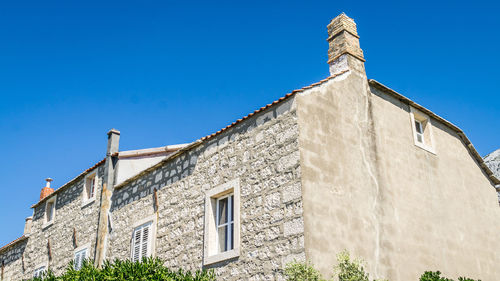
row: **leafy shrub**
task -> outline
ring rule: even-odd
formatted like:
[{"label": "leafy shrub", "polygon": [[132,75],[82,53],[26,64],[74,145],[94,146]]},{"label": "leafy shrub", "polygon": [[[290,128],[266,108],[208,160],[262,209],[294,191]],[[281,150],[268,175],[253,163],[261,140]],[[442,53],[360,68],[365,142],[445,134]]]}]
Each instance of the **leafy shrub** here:
[{"label": "leafy shrub", "polygon": [[321,281],[325,280],[320,276],[322,275],[317,270],[313,268],[313,266],[307,263],[299,263],[295,261],[294,262],[288,263],[285,268],[285,275],[287,276],[287,280],[294,281]]},{"label": "leafy shrub", "polygon": [[[339,281],[369,281],[369,275],[364,270],[363,265],[363,261],[358,259],[351,260],[349,253],[345,250],[337,255],[338,265],[334,266],[334,273],[338,278]],[[307,281],[311,280],[316,281],[321,281],[325,280],[321,275],[311,264],[305,263],[299,263],[295,261],[288,264],[285,268],[285,273],[287,280],[294,281]]]},{"label": "leafy shrub", "polygon": [[197,271],[193,273],[189,271],[184,271],[181,269],[177,271],[173,271],[166,267],[160,259],[156,258],[146,258],[139,262],[132,262],[128,260],[124,261],[116,260],[112,263],[106,261],[102,268],[97,268],[88,260],[84,261],[82,268],[76,271],[71,261],[63,275],[56,277],[50,270],[41,278],[33,278],[32,281],[68,281],[72,280],[79,281],[96,281],[129,280],[133,281],[146,280],[181,281],[215,281],[215,274],[211,271]]},{"label": "leafy shrub", "polygon": [[337,256],[338,265],[334,266],[334,274],[338,276],[338,281],[369,281],[369,274],[365,272],[363,265],[364,262],[360,259],[355,259],[351,260],[350,254],[345,250],[340,253]]},{"label": "leafy shrub", "polygon": [[[452,281],[454,280],[450,279],[444,277],[440,277],[441,273],[440,271],[433,272],[431,271],[426,271],[420,278],[419,281]],[[464,277],[460,277],[459,276],[458,281],[474,281],[476,280]],[[478,280],[476,281],[480,281],[482,280]]]},{"label": "leafy shrub", "polygon": [[427,271],[420,277],[419,281],[453,281],[453,280],[443,277],[440,276],[441,274],[440,270],[435,272]]}]

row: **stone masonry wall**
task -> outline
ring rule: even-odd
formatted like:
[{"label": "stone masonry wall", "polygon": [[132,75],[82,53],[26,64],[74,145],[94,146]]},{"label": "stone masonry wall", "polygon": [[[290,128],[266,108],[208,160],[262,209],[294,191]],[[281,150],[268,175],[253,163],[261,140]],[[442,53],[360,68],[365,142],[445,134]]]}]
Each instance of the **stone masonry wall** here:
[{"label": "stone masonry wall", "polygon": [[2,281],[6,281],[21,280],[25,271],[25,267],[23,265],[23,254],[26,248],[27,240],[24,240],[13,245],[8,249],[0,253],[0,267],[3,263],[3,276],[0,277],[1,278],[3,277]]},{"label": "stone masonry wall", "polygon": [[112,229],[109,239],[107,259],[130,259],[132,230],[138,222],[150,216],[155,216],[153,190],[158,188],[158,199],[159,203],[156,246],[156,255],[165,261],[167,266],[189,270],[201,269],[203,260],[204,216],[205,191],[234,179],[239,179],[241,191],[241,249],[239,258],[233,259],[212,265],[218,275],[224,280],[283,280],[282,269],[289,260],[305,260],[303,230],[297,118],[294,99],[290,99],[247,120],[193,149],[167,162],[162,166],[115,191],[112,200]]},{"label": "stone masonry wall", "polygon": [[[97,229],[97,222],[99,213],[100,193],[103,181],[104,164],[101,164],[98,168],[97,175],[99,179],[96,189],[96,199],[92,203],[82,206],[84,181],[83,176],[70,186],[57,193],[56,208],[56,216],[52,225],[44,228],[44,222],[45,202],[34,208],[32,231],[28,241],[25,254],[25,262],[26,270],[23,278],[31,278],[34,270],[39,266],[44,264],[48,264],[51,270],[58,274],[64,271],[68,264],[74,257],[74,248],[89,244],[88,252],[89,256],[93,258]],[[48,241],[50,240],[51,258],[49,261],[48,248]],[[73,228],[76,232],[76,246],[73,240]]]}]

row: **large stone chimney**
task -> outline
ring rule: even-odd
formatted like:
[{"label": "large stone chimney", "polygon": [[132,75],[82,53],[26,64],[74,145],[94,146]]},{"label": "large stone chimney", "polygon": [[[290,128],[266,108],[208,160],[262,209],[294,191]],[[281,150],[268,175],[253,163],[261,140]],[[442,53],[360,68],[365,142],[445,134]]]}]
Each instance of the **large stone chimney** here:
[{"label": "large stone chimney", "polygon": [[46,181],[46,186],[42,188],[40,195],[40,200],[42,200],[46,197],[50,195],[50,194],[54,192],[54,189],[50,187],[50,182],[54,180],[50,178],[47,178]]},{"label": "large stone chimney", "polygon": [[327,27],[328,31],[328,38],[327,40],[329,44],[328,57],[328,62],[330,66],[330,74],[333,75],[348,69],[360,72],[365,73],[363,52],[360,47],[359,38],[354,20],[343,13],[331,20]]}]

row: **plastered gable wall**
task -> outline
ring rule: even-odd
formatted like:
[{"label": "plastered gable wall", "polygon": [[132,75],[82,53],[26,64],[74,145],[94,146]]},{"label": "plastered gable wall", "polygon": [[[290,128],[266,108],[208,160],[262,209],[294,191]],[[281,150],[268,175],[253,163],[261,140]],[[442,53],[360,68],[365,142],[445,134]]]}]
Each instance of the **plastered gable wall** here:
[{"label": "plastered gable wall", "polygon": [[336,253],[346,249],[352,254],[367,260],[367,269],[373,277],[382,277],[392,280],[417,280],[425,270],[439,270],[452,277],[464,275],[485,280],[495,280],[499,276],[498,263],[499,243],[494,244],[495,235],[499,230],[499,209],[493,187],[457,135],[448,128],[432,120],[436,155],[414,145],[413,135],[408,106],[386,94],[370,90],[366,77],[358,72],[351,72],[328,82],[297,97],[302,179],[306,258],[312,261],[326,275],[330,274]]},{"label": "plastered gable wall", "polygon": [[318,87],[309,90],[297,96],[297,107],[299,127],[299,142],[301,161],[305,238],[306,257],[326,276],[331,276],[333,266],[336,262],[336,254],[345,249],[354,255],[368,260],[368,269],[372,274],[375,270],[373,259],[380,259],[380,246],[377,241],[380,231],[380,227],[377,214],[379,193],[377,172],[374,164],[377,160],[376,148],[373,138],[373,131],[369,116],[369,101],[367,97],[367,78],[351,71],[339,76]]},{"label": "plastered gable wall", "polygon": [[235,179],[239,180],[241,192],[241,250],[239,258],[211,265],[222,280],[264,280],[281,279],[284,264],[294,259],[304,260],[303,227],[298,144],[298,127],[294,99],[291,98],[247,120],[167,163],[154,171],[115,191],[112,204],[113,229],[109,238],[108,259],[130,259],[131,238],[134,223],[154,214],[154,188],[158,189],[159,207],[156,246],[156,255],[166,262],[167,266],[192,270],[201,269],[203,257],[204,221],[204,209],[205,191]]},{"label": "plastered gable wall", "polygon": [[[56,208],[56,215],[53,225],[43,228],[44,222],[45,202],[34,208],[34,212],[32,230],[25,253],[26,269],[25,278],[32,278],[34,269],[41,264],[48,263],[49,267],[56,275],[62,273],[69,263],[74,257],[75,246],[80,246],[90,244],[88,251],[89,257],[93,258],[94,252],[97,229],[97,222],[99,215],[99,210],[100,194],[103,181],[104,165],[102,164],[96,168],[99,181],[96,187],[96,198],[94,202],[82,207],[82,195],[84,184],[84,177],[80,178],[70,186],[57,193]],[[50,238],[51,255],[51,259],[49,259],[47,243]],[[76,232],[76,245],[73,240],[73,228]]]},{"label": "plastered gable wall", "polygon": [[26,247],[27,241],[25,240],[20,242],[19,242],[9,248],[1,253],[0,254],[0,266],[2,266],[2,261],[4,266],[3,271],[3,277],[2,281],[22,280],[25,269],[23,265],[23,255]]},{"label": "plastered gable wall", "polygon": [[[436,155],[414,145],[409,106],[381,91],[371,87],[373,118],[378,150],[378,161],[383,193],[381,250],[385,253],[381,266],[394,280],[404,280],[415,279],[426,270],[439,270],[452,277],[468,276],[485,280],[496,280],[500,274],[498,263],[500,259],[500,245],[494,237],[500,232],[500,212],[494,187],[472,156],[456,132],[434,119],[431,119]],[[390,267],[400,269],[393,273]],[[384,227],[392,223],[396,224],[392,227]]]}]

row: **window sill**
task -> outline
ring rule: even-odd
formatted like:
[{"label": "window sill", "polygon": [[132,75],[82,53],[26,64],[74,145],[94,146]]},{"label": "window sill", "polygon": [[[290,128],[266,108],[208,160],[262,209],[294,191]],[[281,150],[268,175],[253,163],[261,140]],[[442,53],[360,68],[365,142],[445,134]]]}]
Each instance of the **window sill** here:
[{"label": "window sill", "polygon": [[52,221],[44,223],[42,226],[43,231],[44,230],[48,228],[53,225],[53,221],[54,223],[53,219]]},{"label": "window sill", "polygon": [[415,142],[415,146],[416,146],[429,152],[435,155],[436,155],[436,154],[435,150],[431,147],[417,142]]},{"label": "window sill", "polygon": [[217,254],[207,257],[204,258],[203,265],[209,265],[223,261],[239,257],[240,253],[239,248],[235,248],[235,249],[221,253]]},{"label": "window sill", "polygon": [[93,203],[94,203],[95,199],[95,197],[92,198],[87,200],[86,200],[82,202],[81,208],[83,208]]}]

